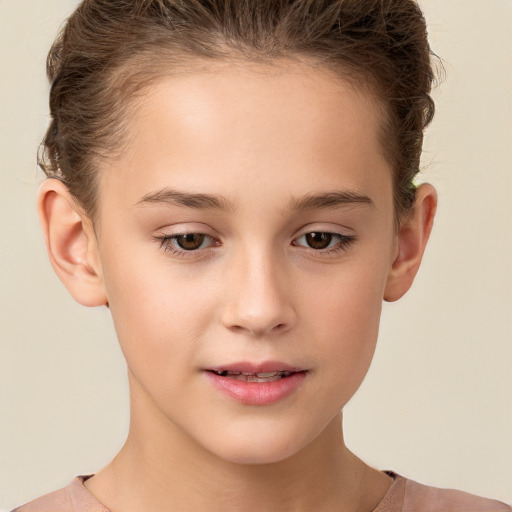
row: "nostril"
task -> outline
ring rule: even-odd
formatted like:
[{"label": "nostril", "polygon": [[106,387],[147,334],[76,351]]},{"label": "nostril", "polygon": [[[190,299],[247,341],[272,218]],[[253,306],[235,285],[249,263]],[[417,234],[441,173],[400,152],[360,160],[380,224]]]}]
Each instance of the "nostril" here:
[{"label": "nostril", "polygon": [[273,331],[277,331],[286,330],[287,323],[280,323],[269,329],[259,328],[255,326],[250,327],[252,326],[234,325],[230,326],[230,329],[236,332],[249,334],[253,336],[260,336],[268,334]]}]

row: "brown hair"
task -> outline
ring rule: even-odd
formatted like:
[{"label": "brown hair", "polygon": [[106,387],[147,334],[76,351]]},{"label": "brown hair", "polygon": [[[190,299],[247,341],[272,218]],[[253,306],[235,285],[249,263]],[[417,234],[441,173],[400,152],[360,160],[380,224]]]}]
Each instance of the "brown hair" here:
[{"label": "brown hair", "polygon": [[174,70],[185,70],[197,60],[242,58],[251,61],[271,62],[281,58],[306,57],[350,80],[356,78],[368,85],[385,107],[381,143],[394,172],[396,214],[407,212],[415,198],[413,180],[418,171],[424,130],[433,117],[434,105],[429,95],[434,77],[425,23],[421,10],[415,0],[84,0],[68,20],[48,55],[47,70],[51,82],[50,105],[52,120],[43,142],[39,163],[47,176],[61,179],[92,218],[97,208],[97,189],[96,182],[98,158],[112,157],[122,147],[128,100],[153,80]]}]

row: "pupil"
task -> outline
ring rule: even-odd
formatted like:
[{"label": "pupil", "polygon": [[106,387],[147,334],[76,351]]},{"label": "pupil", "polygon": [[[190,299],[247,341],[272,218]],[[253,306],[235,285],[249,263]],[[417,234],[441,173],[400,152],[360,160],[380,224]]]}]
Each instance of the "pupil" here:
[{"label": "pupil", "polygon": [[328,233],[313,233],[315,232],[306,234],[306,240],[309,246],[315,249],[324,249],[328,247],[332,240],[332,234]]},{"label": "pupil", "polygon": [[198,249],[203,243],[206,235],[198,234],[187,234],[177,237],[177,242],[180,248],[187,250],[191,250]]}]

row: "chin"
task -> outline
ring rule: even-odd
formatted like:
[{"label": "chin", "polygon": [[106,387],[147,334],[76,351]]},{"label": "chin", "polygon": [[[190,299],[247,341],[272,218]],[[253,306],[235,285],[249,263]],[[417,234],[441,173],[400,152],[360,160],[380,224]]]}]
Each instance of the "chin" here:
[{"label": "chin", "polygon": [[224,454],[219,454],[222,458],[228,462],[235,464],[248,466],[278,464],[293,456],[296,452],[292,450],[276,450],[268,449],[263,452],[259,451],[247,450],[243,452],[235,452]]},{"label": "chin", "polygon": [[264,432],[264,436],[261,432],[252,432],[251,435],[230,435],[227,431],[221,444],[216,439],[215,449],[211,451],[222,459],[234,464],[247,465],[259,465],[274,464],[282,462],[298,453],[309,443],[309,439],[306,439],[298,433],[284,432]]}]

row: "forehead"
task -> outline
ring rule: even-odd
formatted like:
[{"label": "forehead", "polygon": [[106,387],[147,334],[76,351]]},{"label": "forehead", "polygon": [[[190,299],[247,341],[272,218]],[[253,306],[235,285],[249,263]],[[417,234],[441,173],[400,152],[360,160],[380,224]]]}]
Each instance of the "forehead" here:
[{"label": "forehead", "polygon": [[333,188],[342,176],[347,187],[356,190],[368,184],[390,179],[390,173],[379,143],[379,130],[382,108],[366,87],[358,89],[354,83],[340,78],[327,70],[301,62],[284,61],[277,64],[218,63],[200,66],[186,74],[166,77],[154,82],[138,97],[128,118],[128,144],[123,156],[112,164],[110,171],[102,173],[100,185],[100,204],[102,191],[108,194],[101,182],[109,184],[109,190],[124,190],[124,196],[135,202],[146,193],[171,185],[176,188],[197,190],[199,185],[210,193],[230,194],[227,190],[240,191],[256,181],[265,184],[270,192],[278,185],[296,196],[303,195],[305,189],[315,190],[323,180],[324,188]]}]

